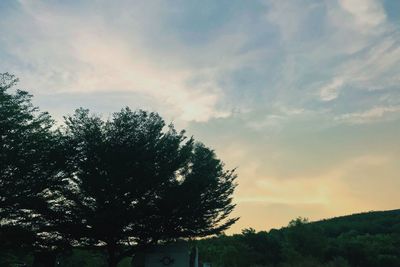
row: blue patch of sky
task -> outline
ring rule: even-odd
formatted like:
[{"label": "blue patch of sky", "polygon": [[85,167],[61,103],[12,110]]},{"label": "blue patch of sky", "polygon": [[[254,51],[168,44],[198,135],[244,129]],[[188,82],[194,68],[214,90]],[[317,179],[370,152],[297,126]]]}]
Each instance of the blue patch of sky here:
[{"label": "blue patch of sky", "polygon": [[19,8],[19,4],[18,1],[8,0],[2,0],[4,1],[0,1],[0,13],[3,16],[7,15],[11,10],[17,10]]},{"label": "blue patch of sky", "polygon": [[326,16],[327,18],[326,10],[326,6],[324,5],[318,5],[313,8],[312,8],[310,12],[305,18],[303,22],[303,29],[301,33],[303,39],[317,39],[322,37],[329,33],[326,30]]},{"label": "blue patch of sky", "polygon": [[205,1],[184,1],[170,2],[172,12],[170,12],[167,22],[167,27],[177,35],[184,43],[192,45],[200,45],[210,41],[224,33],[225,27],[231,23],[238,29],[242,27],[247,27],[247,25],[241,25],[240,22],[243,18],[250,19],[256,18],[263,14],[264,9],[261,3],[257,1],[251,1],[227,0],[219,1],[207,0]]},{"label": "blue patch of sky", "polygon": [[400,1],[392,0],[384,0],[383,3],[383,4],[386,14],[390,21],[392,21],[398,23],[400,20]]},{"label": "blue patch of sky", "polygon": [[[218,82],[221,87],[225,89],[226,97],[231,100],[232,103],[240,103],[243,101],[249,102],[246,104],[255,104],[259,101],[261,97],[264,97],[265,91],[273,78],[272,77],[271,72],[257,69],[250,67],[246,67],[237,69],[225,74],[220,76]],[[271,90],[268,90],[271,95],[269,96],[272,97],[276,93]]]}]

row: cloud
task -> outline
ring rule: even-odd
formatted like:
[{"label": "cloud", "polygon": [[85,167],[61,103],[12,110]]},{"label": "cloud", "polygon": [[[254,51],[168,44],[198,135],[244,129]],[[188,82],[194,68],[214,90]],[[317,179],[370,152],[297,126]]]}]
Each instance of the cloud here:
[{"label": "cloud", "polygon": [[339,0],[339,3],[342,8],[353,16],[357,24],[363,27],[374,27],[379,25],[385,22],[386,17],[381,1],[371,0]]},{"label": "cloud", "polygon": [[[5,14],[0,26],[4,31],[0,46],[10,60],[5,60],[4,67],[20,75],[23,85],[44,97],[48,94],[67,93],[77,94],[103,92],[128,92],[141,98],[150,99],[149,106],[170,118],[183,121],[205,121],[232,116],[232,110],[237,109],[264,112],[259,123],[250,122],[254,129],[276,127],[285,122],[280,111],[269,112],[264,107],[279,103],[291,110],[310,110],[309,114],[322,111],[314,108],[315,94],[326,104],[341,96],[340,101],[348,101],[342,88],[345,84],[347,90],[386,88],[398,83],[398,65],[400,54],[398,34],[388,35],[390,28],[381,3],[372,0],[359,3],[350,1],[328,2],[311,1],[297,2],[263,1],[264,5],[243,5],[238,2],[227,10],[223,3],[209,6],[190,3],[183,5],[165,4],[161,1],[150,3],[139,0],[134,9],[129,1],[123,1],[118,5],[109,4],[105,1],[66,4],[51,2],[19,1],[20,6]],[[127,103],[121,98],[121,104],[135,105],[140,103],[131,102]],[[375,27],[369,33],[359,29]],[[190,15],[200,8],[202,13]]]},{"label": "cloud", "polygon": [[344,122],[352,124],[358,124],[371,123],[377,121],[383,120],[384,119],[388,119],[389,115],[400,112],[400,106],[393,106],[389,107],[375,107],[365,111],[361,112],[359,112],[349,113],[338,116],[335,118],[337,121]]},{"label": "cloud", "polygon": [[280,34],[285,41],[290,41],[290,40],[299,38],[306,30],[304,26],[307,22],[307,18],[313,15],[314,12],[323,5],[316,2],[312,3],[305,4],[305,1],[287,2],[289,1],[264,1],[267,8],[266,17],[267,21],[278,26],[280,30]]},{"label": "cloud", "polygon": [[343,86],[343,80],[339,78],[336,78],[330,83],[321,88],[320,93],[320,97],[322,101],[330,101],[335,99],[338,97],[340,88]]},{"label": "cloud", "polygon": [[[145,37],[140,30],[133,29],[132,32],[119,31],[107,24],[101,16],[90,13],[84,8],[78,13],[56,5],[46,5],[29,1],[20,1],[26,16],[19,18],[30,25],[31,31],[37,33],[33,36],[27,32],[8,30],[9,35],[8,42],[23,38],[24,42],[7,44],[7,52],[23,64],[11,67],[21,76],[24,86],[39,88],[41,93],[73,93],[77,94],[103,92],[129,92],[146,96],[152,98],[154,107],[170,117],[185,121],[205,121],[213,117],[223,117],[229,115],[229,111],[217,106],[224,94],[210,75],[210,79],[195,83],[189,82],[199,74],[197,69],[187,65],[181,66],[175,62],[165,62],[142,44]],[[7,27],[21,23],[16,20],[9,19]],[[143,23],[142,16],[135,16],[136,23]],[[107,10],[101,10],[103,16],[107,16]],[[135,22],[128,17],[126,23]],[[125,103],[121,105],[130,105]]]}]

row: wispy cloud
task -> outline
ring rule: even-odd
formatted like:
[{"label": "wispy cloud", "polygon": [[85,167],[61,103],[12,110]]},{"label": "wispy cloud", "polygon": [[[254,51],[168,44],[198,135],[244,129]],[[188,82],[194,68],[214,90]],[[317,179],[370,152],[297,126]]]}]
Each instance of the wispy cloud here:
[{"label": "wispy cloud", "polygon": [[338,121],[355,124],[371,123],[375,121],[378,121],[390,118],[390,115],[392,115],[395,113],[399,113],[400,111],[400,106],[393,106],[389,107],[375,107],[371,109],[361,112],[356,112],[344,114],[336,117],[337,122]]},{"label": "wispy cloud", "polygon": [[340,88],[343,84],[343,80],[339,78],[336,78],[330,83],[321,88],[320,93],[320,97],[322,101],[330,101],[335,99],[338,97]]},{"label": "wispy cloud", "polygon": [[[223,93],[212,77],[205,82],[190,83],[198,74],[196,69],[187,65],[180,66],[174,62],[169,63],[152,55],[148,48],[141,43],[145,37],[140,35],[144,32],[132,30],[133,37],[124,31],[120,32],[114,28],[110,28],[104,19],[92,13],[85,13],[88,17],[82,18],[79,13],[69,12],[55,5],[49,7],[41,3],[21,0],[20,4],[27,16],[19,18],[31,25],[36,34],[32,35],[25,31],[15,32],[11,28],[7,30],[9,36],[7,41],[24,38],[24,43],[8,43],[7,52],[20,61],[22,65],[10,67],[24,77],[23,84],[32,85],[50,93],[81,93],[110,91],[121,92],[126,91],[151,97],[155,102],[154,107],[165,105],[161,108],[170,116],[186,121],[194,120],[203,121],[213,117],[227,116],[230,111],[221,109],[217,105]],[[128,18],[126,23],[144,23],[140,17],[134,17],[140,21]],[[101,10],[103,16],[107,16],[107,10]],[[20,23],[10,19],[9,23]],[[26,68],[27,64],[32,68]]]},{"label": "wispy cloud", "polygon": [[[20,1],[4,14],[0,26],[4,33],[0,43],[6,57],[13,60],[5,60],[4,67],[23,76],[22,82],[42,94],[69,93],[73,94],[112,91],[132,94],[150,99],[150,106],[171,118],[183,121],[203,121],[232,115],[231,111],[238,108],[260,112],[265,107],[280,103],[290,109],[311,110],[319,105],[314,103],[316,93],[327,104],[338,97],[347,95],[346,91],[364,88],[371,90],[393,86],[398,82],[398,63],[400,59],[399,34],[386,15],[382,2],[373,0],[363,1],[340,0],[325,2],[313,1],[295,2],[263,1],[262,4],[243,5],[238,2],[226,9],[227,5],[220,3],[198,5],[189,1],[184,5],[172,3],[138,1],[134,6],[127,0],[116,6],[106,1],[75,3]],[[271,123],[263,121],[264,127],[270,127]],[[279,116],[279,112],[271,112],[271,116]],[[344,96],[339,102],[348,101]],[[133,102],[123,104],[136,106]]]},{"label": "wispy cloud", "polygon": [[375,27],[385,22],[386,17],[385,12],[380,2],[373,0],[338,0],[341,7],[352,15],[357,25],[361,27]]}]

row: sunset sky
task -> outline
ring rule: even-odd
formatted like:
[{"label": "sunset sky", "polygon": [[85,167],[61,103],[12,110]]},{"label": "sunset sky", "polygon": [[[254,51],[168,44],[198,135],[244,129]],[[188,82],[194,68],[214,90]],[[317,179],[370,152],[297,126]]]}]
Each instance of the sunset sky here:
[{"label": "sunset sky", "polygon": [[11,72],[20,78],[20,87],[34,93],[34,103],[49,113],[61,123],[63,115],[70,114],[78,107],[86,107],[106,117],[125,106],[159,112],[165,119],[214,149],[229,169],[237,166],[238,185],[234,198],[237,207],[233,215],[242,217],[230,231],[235,233],[249,226],[261,231],[283,226],[299,215],[314,220],[357,212],[400,208],[400,1],[348,0],[239,1],[233,0],[171,1],[88,1],[30,1],[0,0],[0,72]]}]

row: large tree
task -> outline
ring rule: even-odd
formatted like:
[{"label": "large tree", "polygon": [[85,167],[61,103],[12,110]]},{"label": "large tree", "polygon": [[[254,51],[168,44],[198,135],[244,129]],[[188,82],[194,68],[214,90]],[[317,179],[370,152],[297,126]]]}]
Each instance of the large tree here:
[{"label": "large tree", "polygon": [[69,208],[68,220],[63,220],[65,233],[76,239],[80,245],[88,247],[104,247],[107,252],[109,266],[116,266],[123,257],[132,255],[136,250],[163,241],[212,235],[224,231],[234,223],[238,218],[227,218],[235,206],[232,202],[232,194],[235,187],[235,175],[233,170],[225,170],[223,164],[216,156],[214,152],[202,144],[186,137],[183,131],[178,133],[172,125],[166,126],[162,118],[157,113],[149,113],[141,110],[135,111],[126,108],[113,115],[111,119],[104,121],[99,117],[90,114],[88,110],[78,109],[73,116],[67,117],[63,132],[67,158],[66,172],[70,182],[68,186],[64,187],[63,197]]},{"label": "large tree", "polygon": [[14,247],[28,246],[37,253],[41,254],[49,252],[58,247],[57,243],[64,242],[55,229],[51,229],[51,220],[41,212],[48,210],[48,201],[51,195],[51,187],[60,181],[59,177],[61,165],[58,165],[57,155],[61,155],[57,150],[58,138],[52,131],[53,122],[48,113],[41,112],[31,103],[31,95],[26,91],[14,89],[18,81],[16,77],[8,73],[0,74],[0,236],[9,237],[6,243],[4,240],[0,246],[9,248]]}]

